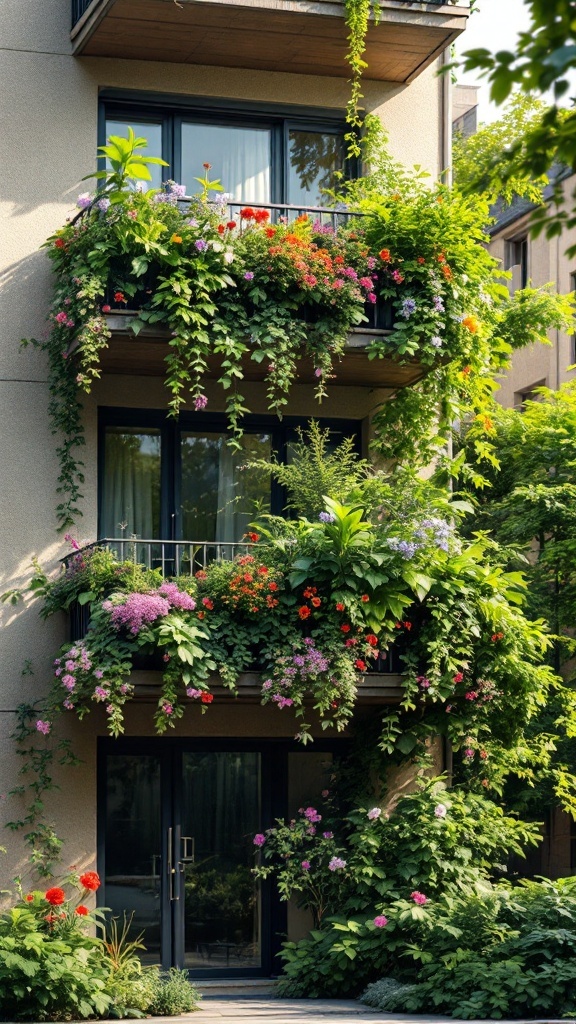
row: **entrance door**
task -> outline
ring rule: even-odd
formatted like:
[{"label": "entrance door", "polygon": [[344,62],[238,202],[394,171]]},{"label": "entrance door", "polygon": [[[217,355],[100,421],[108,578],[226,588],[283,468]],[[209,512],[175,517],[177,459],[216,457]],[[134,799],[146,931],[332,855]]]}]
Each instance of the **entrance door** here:
[{"label": "entrance door", "polygon": [[231,741],[215,750],[168,740],[106,745],[101,763],[100,859],[104,883],[100,901],[118,916],[132,916],[131,935],[143,934],[144,962],[188,968],[195,976],[256,975],[270,972],[271,960],[270,940],[271,928],[269,900],[251,874],[254,858],[253,837],[271,817],[269,807],[263,807],[262,778],[270,778],[267,750],[244,747]]}]

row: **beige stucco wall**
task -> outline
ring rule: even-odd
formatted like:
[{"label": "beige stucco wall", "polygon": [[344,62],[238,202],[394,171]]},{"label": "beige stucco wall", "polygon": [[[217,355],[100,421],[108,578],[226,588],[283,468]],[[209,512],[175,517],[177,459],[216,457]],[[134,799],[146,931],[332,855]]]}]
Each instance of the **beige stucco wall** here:
[{"label": "beige stucco wall", "polygon": [[[343,79],[143,62],[71,57],[69,44],[70,0],[4,0],[0,5],[0,220],[0,438],[0,592],[25,583],[33,555],[49,567],[69,549],[55,530],[57,460],[49,423],[45,362],[33,348],[19,348],[21,337],[44,337],[51,281],[48,259],[38,248],[74,209],[75,195],[89,187],[80,180],[95,167],[98,89],[112,87],[344,109],[349,87]],[[15,782],[19,763],[10,740],[16,704],[37,700],[49,684],[53,655],[66,636],[67,623],[62,615],[45,623],[38,615],[38,605],[29,603],[1,606],[0,681],[0,818],[11,819],[17,811],[6,795]],[[409,164],[418,163],[434,177],[440,171],[441,86],[432,67],[409,86],[366,81],[364,88],[365,108],[381,116],[388,130],[393,156]],[[49,799],[50,810],[66,843],[63,866],[92,864],[95,844],[95,721],[92,715],[84,724],[66,723],[85,766],[61,776],[62,791]],[[76,533],[91,540],[96,534],[96,428],[98,404],[165,408],[166,396],[160,381],[147,378],[109,377],[99,382],[85,404],[86,427],[84,516]],[[178,727],[213,735],[250,733],[294,735],[294,723],[274,709],[222,708]],[[366,388],[333,388],[329,399],[318,411],[306,386],[294,390],[291,412],[369,418],[385,394]],[[23,865],[22,839],[7,833],[8,856],[0,860],[0,889]],[[150,715],[141,707],[130,716],[129,733],[148,734]],[[246,392],[254,409],[264,408],[261,387],[247,384]],[[31,661],[35,675],[21,677],[24,661]],[[210,385],[211,409],[223,407]]]},{"label": "beige stucco wall", "polygon": [[[563,383],[573,378],[575,371],[568,368],[574,363],[574,338],[556,330],[549,332],[550,345],[535,344],[519,350],[513,354],[511,371],[498,380],[501,386],[495,397],[505,407],[518,406],[522,401],[522,395],[534,386],[543,384],[555,390]],[[528,278],[531,286],[536,287],[549,284],[560,293],[568,293],[573,290],[572,274],[576,273],[576,257],[566,257],[566,248],[576,244],[576,227],[563,232],[559,237],[548,239],[541,235],[537,238],[528,238]],[[489,248],[491,253],[504,264],[506,240],[519,238],[528,231],[529,219],[524,217],[493,237]],[[571,195],[576,183],[576,178],[572,177],[565,181],[563,186],[567,204],[573,202]]]}]

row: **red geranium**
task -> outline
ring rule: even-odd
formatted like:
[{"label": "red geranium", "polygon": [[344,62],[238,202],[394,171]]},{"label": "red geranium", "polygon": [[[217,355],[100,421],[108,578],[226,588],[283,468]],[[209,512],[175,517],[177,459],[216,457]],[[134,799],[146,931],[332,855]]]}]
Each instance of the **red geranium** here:
[{"label": "red geranium", "polygon": [[343,603],[339,602],[336,605],[336,609],[338,612],[342,612],[345,610],[345,606]]},{"label": "red geranium", "polygon": [[361,659],[357,659],[355,662],[355,666],[359,671],[364,672],[366,669],[366,663]]},{"label": "red geranium", "polygon": [[321,603],[321,599],[317,597],[312,597],[311,602],[312,606],[316,608],[320,607]]},{"label": "red geranium", "polygon": [[75,910],[74,913],[79,916],[85,916],[89,914],[89,912],[88,908],[83,905],[79,905]]},{"label": "red geranium", "polygon": [[97,872],[89,871],[81,875],[79,880],[81,885],[87,890],[95,891],[100,887],[101,881]]},{"label": "red geranium", "polygon": [[364,603],[366,603],[370,601],[370,598],[368,594],[363,594],[361,597],[361,601]]},{"label": "red geranium", "polygon": [[227,222],[226,226],[229,230],[233,230],[236,226],[236,222],[233,220]]},{"label": "red geranium", "polygon": [[375,647],[378,646],[378,637],[374,634],[368,634],[366,637],[366,641],[371,647]]},{"label": "red geranium", "polygon": [[349,624],[343,624],[341,627],[341,631],[345,633],[349,632],[351,627],[350,626]]},{"label": "red geranium", "polygon": [[246,220],[255,219],[255,211],[251,207],[247,207],[240,210],[240,217]]},{"label": "red geranium", "polygon": [[46,891],[45,896],[46,901],[53,906],[57,906],[64,903],[66,898],[63,889],[57,887],[53,887]]},{"label": "red geranium", "polygon": [[121,302],[127,302],[123,293],[119,291],[118,291],[114,293],[114,301],[118,303]]},{"label": "red geranium", "polygon": [[304,620],[308,618],[311,614],[311,609],[307,606],[301,606],[298,611],[299,617]]},{"label": "red geranium", "polygon": [[61,238],[57,238],[54,243],[55,247],[60,248],[64,248],[65,244],[64,240]]},{"label": "red geranium", "polygon": [[205,704],[209,704],[213,702],[213,694],[207,692],[203,692],[201,696],[201,703]]},{"label": "red geranium", "polygon": [[246,535],[251,542],[256,543],[259,539],[260,534],[253,532],[248,532]]},{"label": "red geranium", "polygon": [[30,893],[25,896],[25,900],[28,902],[32,902],[34,899],[34,895]]}]

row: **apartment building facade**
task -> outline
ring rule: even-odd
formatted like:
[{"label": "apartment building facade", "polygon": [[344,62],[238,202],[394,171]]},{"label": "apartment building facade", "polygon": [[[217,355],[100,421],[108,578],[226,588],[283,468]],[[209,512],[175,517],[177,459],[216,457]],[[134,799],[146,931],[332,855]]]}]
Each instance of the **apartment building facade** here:
[{"label": "apartment building facade", "polygon": [[[2,590],[24,585],[34,556],[51,570],[69,550],[55,526],[57,460],[48,415],[49,396],[43,359],[19,339],[44,336],[52,280],[48,260],[38,247],[74,212],[83,177],[96,169],[96,146],[132,126],[167,163],[154,183],[171,178],[191,190],[206,161],[237,202],[284,210],[322,206],[322,190],[344,163],[345,110],[349,91],[343,4],[324,0],[196,0],[55,0],[50,4],[9,0],[0,10],[3,177],[2,191],[4,259],[1,332]],[[323,788],[338,742],[320,734],[312,750],[294,744],[294,722],[271,706],[262,707],[249,679],[237,700],[223,691],[207,716],[185,716],[166,739],[152,735],[153,674],[144,671],[123,739],[107,739],[105,715],[98,709],[83,723],[65,721],[61,728],[84,763],[56,777],[60,789],[49,795],[48,814],[64,843],[64,866],[97,866],[103,878],[102,904],[134,915],[152,962],[183,965],[198,975],[269,975],[281,932],[296,938],[310,923],[291,906],[287,919],[265,888],[255,896],[248,870],[250,849],[237,838],[258,831],[263,821],[291,812]],[[209,379],[205,412],[186,407],[176,422],[167,417],[167,397],[158,369],[166,339],[130,339],[121,316],[114,317],[109,358],[82,409],[86,439],[80,540],[135,535],[170,544],[179,540],[234,543],[244,533],[247,517],[222,511],[224,491],[235,483],[238,467],[225,445],[227,427],[221,395]],[[449,165],[450,103],[448,82],[435,74],[451,42],[464,29],[468,10],[450,5],[382,0],[379,24],[369,29],[363,104],[386,124],[393,156],[408,165],[418,163],[435,178]],[[52,653],[68,638],[70,623],[64,615],[41,620],[35,605],[3,606],[1,729],[2,793],[17,785],[19,764],[11,738],[18,704],[39,699],[50,685]],[[339,436],[354,435],[365,449],[374,410],[393,397],[399,383],[387,365],[369,364],[362,351],[367,335],[360,332],[352,340],[341,371],[321,409],[320,420]],[[311,380],[302,379],[292,390],[286,416],[281,422],[267,414],[264,385],[256,379],[245,384],[251,412],[244,437],[244,454],[285,457],[296,428],[318,413]],[[218,914],[179,882],[195,860],[216,873],[224,863],[234,891],[233,907]],[[398,684],[391,672],[368,681],[359,703],[358,718],[397,698]],[[22,833],[6,834],[5,878],[27,870]],[[3,818],[15,817],[8,797],[1,802]],[[301,153],[316,155],[312,174]],[[138,475],[136,459],[146,460],[147,473]]]}]

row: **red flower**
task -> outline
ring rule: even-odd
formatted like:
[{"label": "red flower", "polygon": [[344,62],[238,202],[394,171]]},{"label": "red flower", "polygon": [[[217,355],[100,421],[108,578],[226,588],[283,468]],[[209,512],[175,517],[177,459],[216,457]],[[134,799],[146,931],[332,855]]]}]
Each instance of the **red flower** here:
[{"label": "red flower", "polygon": [[79,916],[85,916],[89,914],[89,911],[87,907],[83,905],[79,905],[75,910],[74,913]]},{"label": "red flower", "polygon": [[261,575],[267,575],[269,571],[268,567],[264,566],[260,566],[257,572]]},{"label": "red flower", "polygon": [[361,597],[361,601],[364,603],[366,603],[370,601],[370,599],[369,595],[365,594],[364,593]]},{"label": "red flower", "polygon": [[116,303],[125,302],[127,302],[123,293],[119,291],[118,291],[114,293],[114,300]]},{"label": "red flower", "polygon": [[350,638],[345,641],[345,647],[348,648],[356,645],[357,643],[357,639],[355,638]]},{"label": "red flower", "polygon": [[355,662],[355,666],[359,671],[364,672],[366,669],[366,663],[361,659],[357,659]]},{"label": "red flower", "polygon": [[317,597],[313,597],[311,600],[311,603],[314,608],[317,608],[321,606],[321,599]]},{"label": "red flower", "polygon": [[342,612],[345,610],[345,606],[343,603],[339,602],[336,605],[336,609],[338,612]]},{"label": "red flower", "polygon": [[54,243],[55,247],[58,248],[64,248],[65,244],[64,240],[61,238],[57,238]]},{"label": "red flower", "polygon": [[463,681],[464,677],[463,673],[461,672],[457,672],[453,678],[453,682],[455,683],[459,683]]},{"label": "red flower", "polygon": [[305,598],[310,598],[314,596],[317,592],[317,588],[313,588],[307,587],[303,592],[304,599]]},{"label": "red flower", "polygon": [[246,220],[250,220],[255,218],[255,211],[251,207],[247,207],[240,210],[240,217]]},{"label": "red flower", "polygon": [[200,570],[195,573],[195,577],[200,580],[204,580],[207,578],[207,574],[204,570]]},{"label": "red flower", "polygon": [[374,634],[368,634],[365,639],[368,644],[372,647],[374,647],[378,646],[378,637]]},{"label": "red flower", "polygon": [[109,313],[111,311],[111,307],[107,304],[106,304],[102,306],[102,312],[105,314]]},{"label": "red flower", "polygon": [[208,610],[213,610],[214,606],[213,602],[210,598],[206,597],[202,599],[202,603],[204,607]]},{"label": "red flower", "polygon": [[205,618],[205,612],[203,611],[199,611],[197,614],[198,619],[202,620],[203,619]]},{"label": "red flower", "polygon": [[34,894],[30,893],[25,896],[25,900],[28,902],[33,902],[34,898]]},{"label": "red flower", "polygon": [[491,637],[492,642],[496,642],[500,640],[504,637],[504,633],[502,632],[498,632],[494,634]]},{"label": "red flower", "polygon": [[246,535],[251,542],[256,543],[259,539],[260,534],[253,532],[248,532]]},{"label": "red flower", "polygon": [[349,632],[351,627],[350,626],[349,624],[344,624],[340,627],[342,632],[347,633]]},{"label": "red flower", "polygon": [[257,223],[263,223],[269,219],[269,212],[263,209],[259,209],[254,212],[254,218]]},{"label": "red flower", "polygon": [[408,621],[404,621],[403,624],[404,628],[409,631],[410,631],[412,627],[412,623]]},{"label": "red flower", "polygon": [[229,230],[233,230],[236,226],[236,221],[232,220],[227,222],[226,226]]},{"label": "red flower", "polygon": [[275,234],[275,228],[273,227],[269,227],[265,229],[265,233],[268,238],[273,238]]},{"label": "red flower", "polygon": [[222,235],[223,234],[225,230],[225,226],[223,224],[219,224],[217,228],[218,233]]},{"label": "red flower", "polygon": [[298,611],[299,617],[303,620],[308,618],[311,614],[311,609],[307,606],[301,606]]},{"label": "red flower", "polygon": [[379,252],[379,256],[380,258],[383,262],[390,262],[391,257],[390,250],[388,249],[383,249]]},{"label": "red flower", "polygon": [[417,259],[417,263],[421,265],[425,264],[426,260],[422,257],[418,257]]},{"label": "red flower", "polygon": [[271,581],[269,585],[269,590],[274,592],[278,590],[278,585],[275,581]]},{"label": "red flower", "polygon": [[201,696],[201,703],[205,704],[209,704],[213,702],[214,696],[213,698],[213,694],[207,692],[203,692]]},{"label": "red flower", "polygon": [[93,871],[89,871],[81,875],[79,880],[81,885],[87,890],[92,891],[96,891],[100,886],[101,882],[98,873]]},{"label": "red flower", "polygon": [[45,898],[52,906],[57,906],[63,904],[66,898],[63,889],[57,887],[53,887],[46,891]]}]

